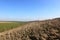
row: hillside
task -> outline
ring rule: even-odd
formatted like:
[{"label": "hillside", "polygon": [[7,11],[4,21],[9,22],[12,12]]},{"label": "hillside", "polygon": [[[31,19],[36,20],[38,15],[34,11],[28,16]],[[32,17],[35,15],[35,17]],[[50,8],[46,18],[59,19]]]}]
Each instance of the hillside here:
[{"label": "hillside", "polygon": [[11,30],[0,33],[0,40],[60,40],[60,18],[54,18],[56,19],[51,19],[42,21],[38,21],[34,22],[36,21],[33,22],[33,21],[23,26],[16,28],[15,28]]}]

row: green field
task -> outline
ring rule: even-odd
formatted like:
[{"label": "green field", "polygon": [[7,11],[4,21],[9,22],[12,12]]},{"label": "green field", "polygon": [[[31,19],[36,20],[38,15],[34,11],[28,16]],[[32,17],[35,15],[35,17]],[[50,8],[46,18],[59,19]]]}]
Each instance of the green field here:
[{"label": "green field", "polygon": [[21,26],[26,24],[26,22],[0,22],[0,32],[6,31],[17,27]]}]

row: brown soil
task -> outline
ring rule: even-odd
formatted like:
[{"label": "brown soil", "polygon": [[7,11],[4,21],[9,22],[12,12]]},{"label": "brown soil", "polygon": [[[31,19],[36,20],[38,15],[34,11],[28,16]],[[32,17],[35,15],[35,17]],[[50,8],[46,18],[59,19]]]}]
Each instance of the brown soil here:
[{"label": "brown soil", "polygon": [[4,32],[0,33],[0,40],[60,40],[60,18],[55,18],[57,19],[47,20],[42,21],[38,21],[34,22],[36,21],[32,22],[28,23],[28,24],[21,27],[17,28]]}]

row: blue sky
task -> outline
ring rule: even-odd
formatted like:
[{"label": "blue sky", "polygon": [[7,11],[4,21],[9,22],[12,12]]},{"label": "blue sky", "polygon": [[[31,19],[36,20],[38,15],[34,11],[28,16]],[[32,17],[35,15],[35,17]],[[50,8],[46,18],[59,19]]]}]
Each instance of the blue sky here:
[{"label": "blue sky", "polygon": [[32,20],[36,20],[47,19],[51,18],[60,17],[60,0],[0,0],[0,20],[12,20],[23,21],[27,21],[30,20],[28,21]]}]

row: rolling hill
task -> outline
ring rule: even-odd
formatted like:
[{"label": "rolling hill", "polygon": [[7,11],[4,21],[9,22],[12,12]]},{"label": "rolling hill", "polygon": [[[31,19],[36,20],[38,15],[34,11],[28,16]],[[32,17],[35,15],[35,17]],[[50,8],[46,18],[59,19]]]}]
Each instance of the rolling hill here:
[{"label": "rolling hill", "polygon": [[0,34],[0,40],[60,40],[60,18],[56,18],[54,19],[50,19],[42,21],[33,21],[27,24],[17,28],[12,29],[8,31],[2,32]]}]

